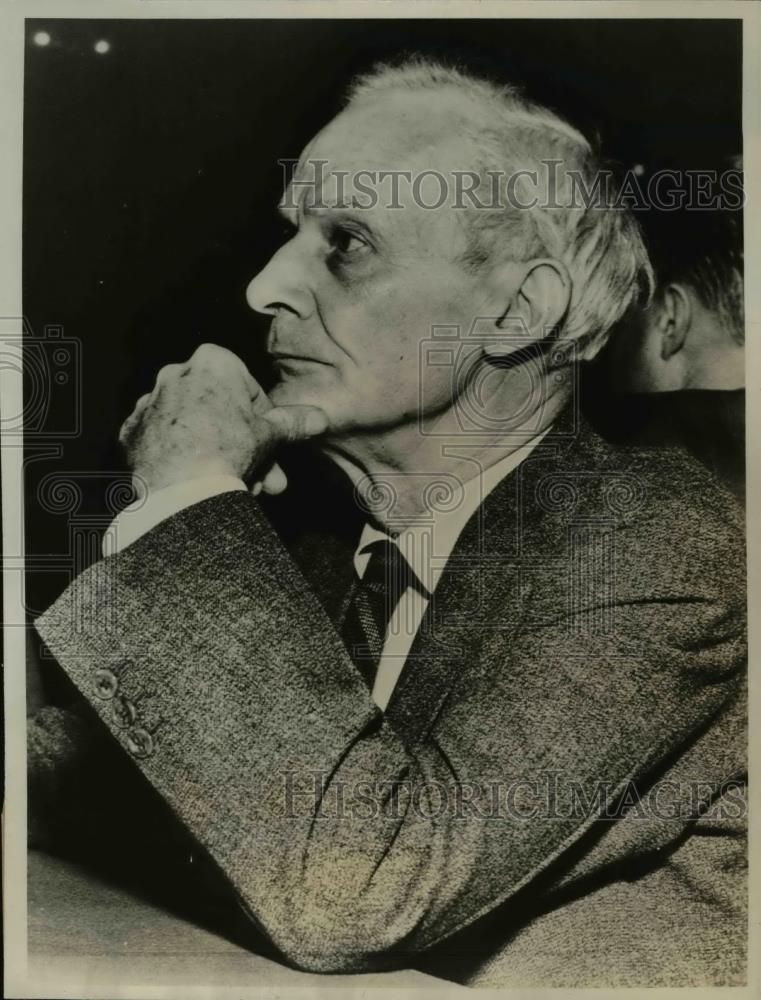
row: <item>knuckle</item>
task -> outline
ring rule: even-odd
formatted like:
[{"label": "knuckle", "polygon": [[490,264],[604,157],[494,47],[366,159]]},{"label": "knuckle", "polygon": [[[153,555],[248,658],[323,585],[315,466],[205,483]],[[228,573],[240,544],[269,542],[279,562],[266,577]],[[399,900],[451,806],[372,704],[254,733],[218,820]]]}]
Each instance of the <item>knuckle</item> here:
[{"label": "knuckle", "polygon": [[217,360],[222,349],[216,345],[211,343],[203,343],[193,352],[192,359],[198,362],[205,363],[211,363]]},{"label": "knuckle", "polygon": [[197,348],[193,356],[194,362],[217,369],[227,369],[231,371],[239,371],[248,372],[244,364],[236,354],[228,349],[214,343],[204,343]]},{"label": "knuckle", "polygon": [[170,364],[161,368],[158,373],[156,379],[156,385],[164,385],[168,382],[179,376],[182,369],[181,364]]}]

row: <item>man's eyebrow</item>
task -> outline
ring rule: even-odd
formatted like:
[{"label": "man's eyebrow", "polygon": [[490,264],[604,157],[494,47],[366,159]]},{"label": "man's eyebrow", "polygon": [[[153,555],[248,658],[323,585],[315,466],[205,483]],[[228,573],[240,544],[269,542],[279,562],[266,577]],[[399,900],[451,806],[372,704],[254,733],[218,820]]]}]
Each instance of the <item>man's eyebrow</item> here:
[{"label": "man's eyebrow", "polygon": [[379,218],[378,213],[373,213],[365,206],[360,206],[356,208],[349,207],[345,202],[341,204],[305,207],[304,212],[305,217],[321,218],[329,222],[334,221],[338,223],[344,221],[363,231],[370,238],[381,243],[383,236],[383,226],[377,224]]},{"label": "man's eyebrow", "polygon": [[[378,214],[370,212],[369,208],[358,203],[357,199],[353,198],[341,203],[311,205],[307,203],[303,208],[304,217],[315,217],[345,219],[354,223],[366,231],[369,236],[380,235],[379,231],[383,228],[377,224]],[[300,205],[286,204],[280,202],[277,207],[279,214],[292,225],[297,225]]]},{"label": "man's eyebrow", "polygon": [[305,214],[328,211],[346,211],[357,210],[365,212],[369,211],[369,206],[360,202],[359,199],[353,196],[340,202],[329,203],[322,200],[317,204],[306,204],[304,208]]},{"label": "man's eyebrow", "polygon": [[277,209],[280,214],[289,218],[296,214],[302,206],[305,215],[328,211],[360,211],[366,213],[370,210],[370,206],[364,204],[355,196],[340,202],[329,203],[322,200],[316,204],[304,203],[304,199],[294,202],[287,191],[277,205]]}]

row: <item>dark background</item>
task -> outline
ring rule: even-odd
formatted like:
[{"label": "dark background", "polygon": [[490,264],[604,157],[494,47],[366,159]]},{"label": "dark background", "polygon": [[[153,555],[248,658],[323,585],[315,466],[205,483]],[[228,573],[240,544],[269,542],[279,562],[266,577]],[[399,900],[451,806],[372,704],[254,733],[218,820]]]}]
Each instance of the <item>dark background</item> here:
[{"label": "dark background", "polygon": [[[333,115],[351,74],[378,60],[412,50],[459,60],[475,70],[525,85],[530,95],[558,110],[588,134],[598,135],[607,154],[623,166],[709,168],[725,155],[741,152],[741,22],[724,20],[239,21],[28,20],[24,121],[24,308],[36,352],[46,354],[49,372],[57,371],[49,325],[81,344],[79,362],[62,362],[63,377],[53,384],[40,421],[27,436],[27,601],[31,615],[44,609],[91,556],[73,552],[72,511],[40,503],[40,484],[53,473],[71,474],[84,494],[74,516],[97,527],[109,517],[102,480],[85,473],[125,471],[115,438],[138,395],[149,390],[159,366],[186,358],[200,342],[213,341],[233,349],[266,381],[261,349],[267,322],[249,310],[243,297],[247,283],[280,243],[280,227],[274,210],[284,178],[277,159],[297,157],[306,141]],[[81,391],[81,422],[71,434],[73,391]],[[32,38],[40,30],[50,34],[50,44],[41,48]],[[93,50],[99,39],[110,43],[106,55]]]}]

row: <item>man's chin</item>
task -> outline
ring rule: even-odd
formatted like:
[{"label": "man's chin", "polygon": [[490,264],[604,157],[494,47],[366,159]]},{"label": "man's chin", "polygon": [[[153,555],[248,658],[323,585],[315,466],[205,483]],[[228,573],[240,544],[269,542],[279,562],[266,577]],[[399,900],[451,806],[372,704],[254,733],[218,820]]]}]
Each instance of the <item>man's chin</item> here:
[{"label": "man's chin", "polygon": [[276,383],[268,392],[268,397],[274,406],[309,406],[316,407],[324,411],[328,418],[329,432],[318,439],[322,443],[357,433],[364,433],[382,429],[382,421],[375,425],[360,418],[362,407],[342,393],[337,386],[329,387],[312,384],[307,379],[285,378]]},{"label": "man's chin", "polygon": [[311,405],[323,408],[325,401],[322,394],[297,379],[286,379],[276,383],[270,390],[268,396],[273,405],[279,406],[284,405]]}]

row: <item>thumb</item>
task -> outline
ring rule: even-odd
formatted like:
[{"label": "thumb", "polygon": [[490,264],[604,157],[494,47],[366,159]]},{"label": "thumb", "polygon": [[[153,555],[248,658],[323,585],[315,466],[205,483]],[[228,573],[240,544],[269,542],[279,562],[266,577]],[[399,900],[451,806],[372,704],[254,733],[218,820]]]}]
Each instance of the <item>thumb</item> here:
[{"label": "thumb", "polygon": [[290,405],[286,406],[273,407],[260,416],[275,428],[278,439],[282,442],[294,442],[317,436],[325,432],[328,427],[328,418],[324,411],[317,407],[305,405]]}]

